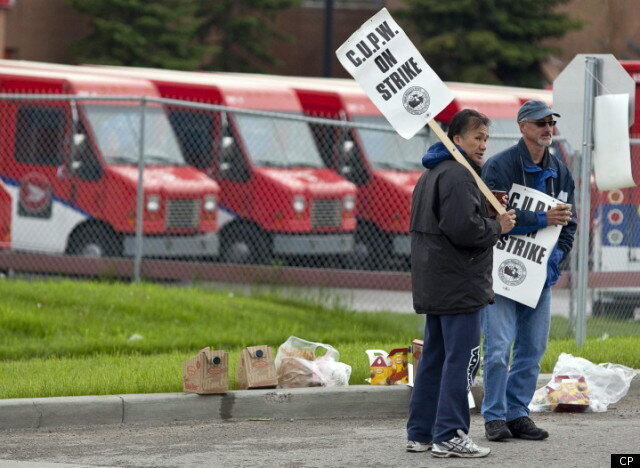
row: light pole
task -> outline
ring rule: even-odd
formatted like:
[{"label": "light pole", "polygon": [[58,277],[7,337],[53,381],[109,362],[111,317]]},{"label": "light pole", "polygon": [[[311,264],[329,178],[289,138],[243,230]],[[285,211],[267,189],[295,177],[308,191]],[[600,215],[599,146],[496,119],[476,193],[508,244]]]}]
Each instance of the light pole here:
[{"label": "light pole", "polygon": [[334,51],[333,50],[333,20],[334,0],[325,0],[324,44],[323,77],[332,77],[332,64]]}]

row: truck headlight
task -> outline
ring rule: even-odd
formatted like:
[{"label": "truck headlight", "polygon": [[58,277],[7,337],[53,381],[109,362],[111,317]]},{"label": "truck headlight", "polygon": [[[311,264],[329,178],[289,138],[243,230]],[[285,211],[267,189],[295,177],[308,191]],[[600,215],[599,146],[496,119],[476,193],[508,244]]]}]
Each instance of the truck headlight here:
[{"label": "truck headlight", "polygon": [[216,200],[215,196],[211,195],[206,195],[204,199],[204,203],[203,205],[204,211],[211,212],[215,211],[216,207]]},{"label": "truck headlight", "polygon": [[159,211],[160,207],[160,196],[158,195],[149,195],[147,198],[146,209],[150,212],[155,212]]},{"label": "truck headlight", "polygon": [[356,200],[354,195],[346,195],[343,200],[343,207],[345,211],[351,211],[355,209],[355,204]]},{"label": "truck headlight", "polygon": [[294,197],[292,206],[295,212],[300,213],[304,211],[306,207],[306,201],[305,197],[301,195],[298,195]]}]

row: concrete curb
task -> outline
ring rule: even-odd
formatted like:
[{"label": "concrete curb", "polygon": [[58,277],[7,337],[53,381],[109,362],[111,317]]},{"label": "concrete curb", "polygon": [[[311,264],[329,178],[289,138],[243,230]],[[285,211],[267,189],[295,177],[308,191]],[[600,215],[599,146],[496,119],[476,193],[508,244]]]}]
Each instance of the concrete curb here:
[{"label": "concrete curb", "polygon": [[[180,393],[113,395],[0,400],[0,429],[38,428],[68,426],[140,423],[165,423],[181,421],[202,421],[259,418],[286,419],[369,418],[384,416],[405,416],[411,391],[407,385],[385,386],[355,385],[346,387],[282,389],[231,391],[224,395],[200,395]],[[481,379],[477,379],[472,390],[477,407],[483,396]],[[626,396],[640,397],[640,377],[635,377]],[[546,384],[551,378],[551,374],[541,374],[538,380],[538,388]]]}]

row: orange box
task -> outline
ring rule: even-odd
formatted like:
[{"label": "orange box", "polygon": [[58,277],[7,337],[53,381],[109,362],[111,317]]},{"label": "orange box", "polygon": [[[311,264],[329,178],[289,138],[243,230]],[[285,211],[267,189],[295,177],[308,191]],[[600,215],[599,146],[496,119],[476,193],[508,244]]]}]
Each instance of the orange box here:
[{"label": "orange box", "polygon": [[387,364],[384,356],[377,356],[374,360],[370,365],[370,385],[388,385],[392,370],[391,366]]},{"label": "orange box", "polygon": [[408,383],[408,360],[409,348],[396,348],[389,352],[388,357],[390,361],[391,373],[389,380],[391,384],[404,384]]}]

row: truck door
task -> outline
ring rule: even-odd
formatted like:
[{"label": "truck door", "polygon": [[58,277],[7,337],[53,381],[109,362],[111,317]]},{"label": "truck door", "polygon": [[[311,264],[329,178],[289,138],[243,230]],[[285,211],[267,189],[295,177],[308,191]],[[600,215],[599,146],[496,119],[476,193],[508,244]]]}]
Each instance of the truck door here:
[{"label": "truck door", "polygon": [[70,125],[69,108],[64,104],[24,101],[16,104],[16,129],[14,145],[12,177],[16,180],[17,188],[12,237],[15,239],[14,246],[18,248],[57,252],[64,251],[65,233],[57,231],[55,200],[67,200],[70,190],[67,178],[61,176],[64,167],[65,155],[69,146]]},{"label": "truck door", "polygon": [[68,199],[69,185],[65,179],[59,176],[65,161],[65,156],[68,146],[70,127],[68,108],[57,105],[44,105],[26,102],[19,106],[17,111],[14,159],[16,166],[16,177],[19,187],[19,197],[18,216],[27,218],[50,219],[52,215],[52,205],[54,197]]}]

